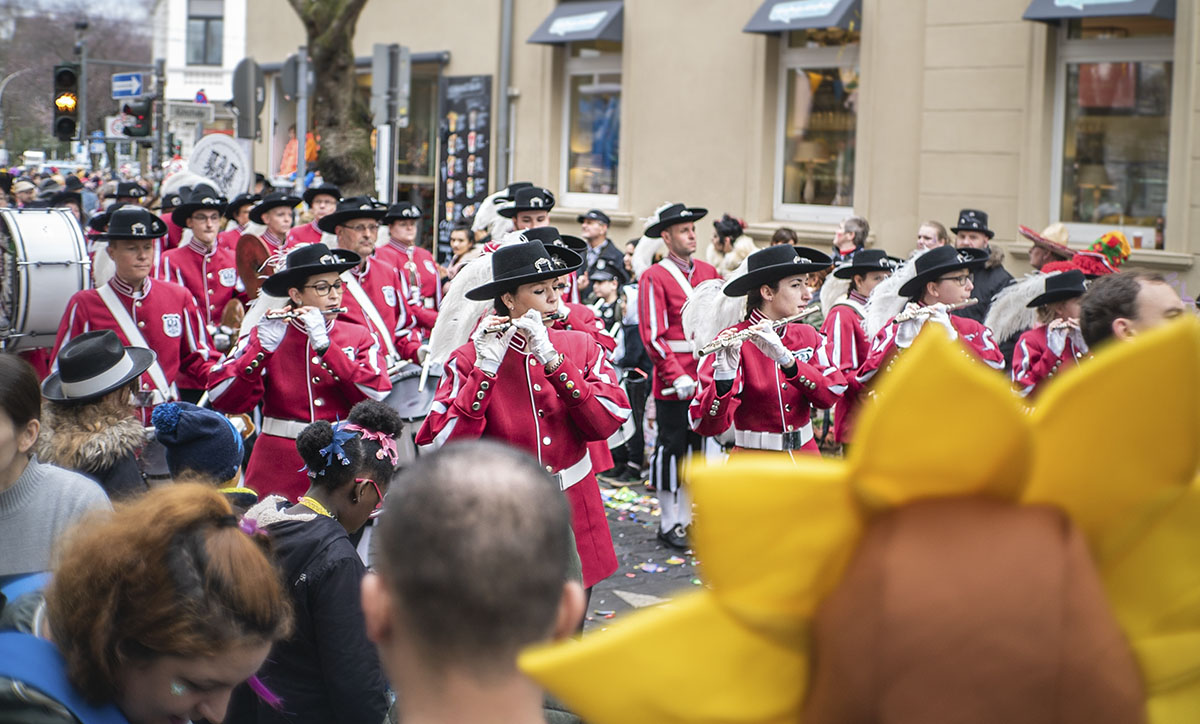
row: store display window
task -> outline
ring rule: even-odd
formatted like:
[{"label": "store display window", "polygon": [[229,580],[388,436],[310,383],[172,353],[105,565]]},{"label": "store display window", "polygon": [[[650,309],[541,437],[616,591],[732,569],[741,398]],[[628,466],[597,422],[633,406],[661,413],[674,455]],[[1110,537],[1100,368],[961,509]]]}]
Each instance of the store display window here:
[{"label": "store display window", "polygon": [[565,193],[562,204],[568,207],[616,208],[619,189],[618,177],[620,152],[621,88],[621,42],[599,40],[583,43],[570,43],[566,67],[566,87],[564,92],[563,135],[563,175],[561,186]]}]

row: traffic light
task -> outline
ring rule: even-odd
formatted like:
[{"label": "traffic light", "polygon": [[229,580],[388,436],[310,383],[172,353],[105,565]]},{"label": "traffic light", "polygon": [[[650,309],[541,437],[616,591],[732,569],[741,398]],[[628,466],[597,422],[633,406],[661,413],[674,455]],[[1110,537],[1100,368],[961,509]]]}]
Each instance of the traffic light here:
[{"label": "traffic light", "polygon": [[54,66],[54,96],[53,133],[56,138],[62,141],[74,140],[78,134],[78,102],[80,65],[72,63],[68,63]]},{"label": "traffic light", "polygon": [[125,124],[123,134],[129,137],[146,137],[150,135],[152,130],[151,111],[151,100],[140,100],[127,103],[123,105],[122,112],[132,119]]}]

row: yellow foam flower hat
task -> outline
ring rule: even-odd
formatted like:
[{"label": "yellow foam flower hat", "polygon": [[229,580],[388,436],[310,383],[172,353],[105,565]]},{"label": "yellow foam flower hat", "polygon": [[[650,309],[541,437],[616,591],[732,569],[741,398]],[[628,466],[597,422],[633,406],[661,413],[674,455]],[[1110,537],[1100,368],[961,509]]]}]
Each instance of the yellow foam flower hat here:
[{"label": "yellow foam flower hat", "polygon": [[[819,603],[836,587],[872,514],[921,499],[981,495],[1022,504],[1049,504],[1066,513],[1085,536],[1113,612],[1141,668],[1151,724],[1194,722],[1200,707],[1200,467],[1200,323],[1191,317],[1111,348],[1048,387],[1032,412],[1023,407],[1000,375],[969,359],[943,334],[925,332],[880,382],[875,403],[865,406],[857,428],[857,444],[846,461],[811,456],[796,462],[770,454],[741,454],[724,465],[694,468],[688,477],[699,514],[693,537],[708,587],[632,616],[606,631],[524,652],[520,667],[592,724],[800,723],[808,677],[810,625]],[[971,444],[916,423],[933,415],[971,421]],[[617,691],[604,684],[614,671],[655,673],[626,676]]]}]

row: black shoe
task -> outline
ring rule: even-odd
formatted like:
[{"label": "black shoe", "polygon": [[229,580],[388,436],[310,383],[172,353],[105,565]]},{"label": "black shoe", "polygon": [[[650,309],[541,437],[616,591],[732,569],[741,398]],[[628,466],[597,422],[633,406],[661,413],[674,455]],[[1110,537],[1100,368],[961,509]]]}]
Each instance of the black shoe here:
[{"label": "black shoe", "polygon": [[687,551],[690,547],[687,537],[687,532],[685,527],[681,525],[676,525],[668,531],[664,531],[660,529],[657,535],[658,540],[669,547],[679,551]]},{"label": "black shoe", "polygon": [[645,479],[639,470],[631,467],[626,467],[615,479],[621,482],[626,483],[640,482]]}]

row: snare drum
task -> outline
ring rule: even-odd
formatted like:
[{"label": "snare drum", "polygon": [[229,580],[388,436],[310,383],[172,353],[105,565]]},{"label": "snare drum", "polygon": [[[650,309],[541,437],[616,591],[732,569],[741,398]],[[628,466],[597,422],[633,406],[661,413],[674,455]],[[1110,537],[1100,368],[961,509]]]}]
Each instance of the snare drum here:
[{"label": "snare drum", "polygon": [[421,365],[408,363],[392,378],[393,390],[383,402],[397,411],[403,421],[413,423],[423,420],[430,411],[440,379],[431,375],[426,381],[425,390],[420,390]]},{"label": "snare drum", "polygon": [[0,347],[9,352],[53,347],[59,325],[72,295],[91,286],[90,263],[82,230],[73,215],[65,209],[22,209],[0,208]]}]

